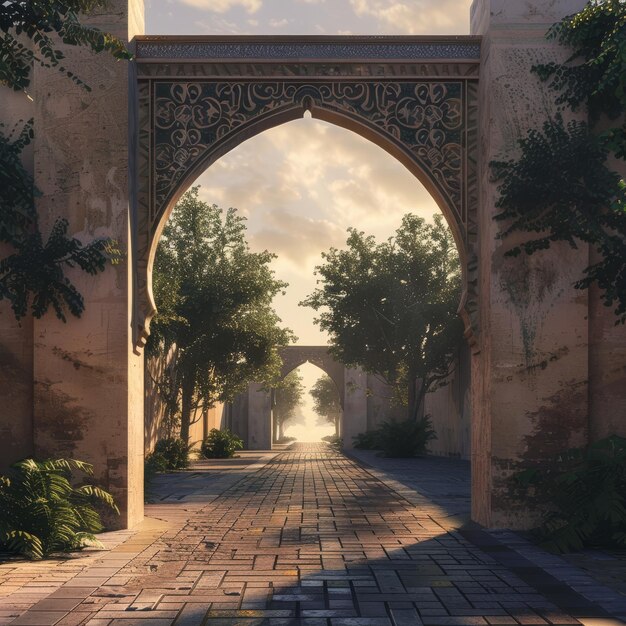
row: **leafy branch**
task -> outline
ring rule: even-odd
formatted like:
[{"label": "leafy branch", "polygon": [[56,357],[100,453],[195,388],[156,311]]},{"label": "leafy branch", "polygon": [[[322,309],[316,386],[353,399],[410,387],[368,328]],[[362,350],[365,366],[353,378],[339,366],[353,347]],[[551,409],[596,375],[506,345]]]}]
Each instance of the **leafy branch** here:
[{"label": "leafy branch", "polygon": [[[61,63],[66,56],[55,44],[54,35],[58,36],[65,45],[85,46],[96,52],[108,51],[116,58],[128,60],[132,57],[121,40],[94,27],[81,23],[78,16],[81,12],[86,14],[106,5],[106,0],[38,0],[34,1],[14,0],[4,0],[0,6],[0,82],[20,92],[29,86],[32,66],[36,63],[44,67],[54,68],[65,75],[76,84],[90,91],[90,87]],[[23,37],[28,38],[32,45],[23,44]]]},{"label": "leafy branch", "polygon": [[[0,259],[0,301],[7,298],[17,319],[24,317],[30,310],[35,317],[41,317],[52,306],[58,318],[65,322],[67,311],[78,318],[85,309],[84,299],[64,273],[67,268],[76,268],[93,275],[104,270],[107,261],[118,263],[122,255],[116,242],[110,239],[96,239],[86,245],[68,235],[68,220],[57,219],[45,243],[39,226],[35,200],[40,195],[31,176],[22,163],[22,152],[34,137],[34,124],[32,118],[19,130],[5,135],[0,124],[0,243],[6,244],[6,256]],[[119,59],[130,59],[129,54],[122,41],[93,27],[82,24],[78,17],[79,12],[88,13],[105,5],[105,0],[4,0],[0,5],[0,83],[19,91],[29,87],[33,63],[54,68],[88,91],[90,87],[62,65],[64,54],[55,44],[57,36],[66,45],[85,46],[96,52],[106,51]]]},{"label": "leafy branch", "polygon": [[[506,255],[530,254],[549,248],[553,242],[564,241],[576,249],[579,241],[588,244],[599,254],[600,260],[588,266],[574,286],[581,290],[595,284],[600,288],[605,306],[615,306],[618,322],[626,322],[626,187],[621,176],[609,167],[609,158],[626,159],[626,124],[623,119],[626,108],[626,4],[619,0],[591,0],[582,11],[559,22],[549,32],[548,37],[574,49],[565,63],[550,63],[534,67],[533,71],[557,93],[555,104],[562,111],[566,108],[575,111],[585,106],[589,113],[589,122],[571,121],[565,125],[561,113],[544,122],[541,130],[530,129],[518,142],[519,158],[492,162],[493,179],[500,183],[496,207],[501,210],[494,219],[507,223],[500,237],[505,238],[515,232],[535,233],[536,237],[513,246]],[[606,128],[606,122],[617,121],[617,125]],[[603,129],[598,129],[598,121],[603,121]]]}]

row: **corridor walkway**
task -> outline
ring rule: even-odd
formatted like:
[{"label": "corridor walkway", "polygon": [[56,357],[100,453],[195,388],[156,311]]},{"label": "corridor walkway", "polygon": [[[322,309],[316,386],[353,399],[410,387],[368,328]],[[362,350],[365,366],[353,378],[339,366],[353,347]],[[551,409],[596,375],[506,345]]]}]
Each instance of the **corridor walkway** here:
[{"label": "corridor walkway", "polygon": [[317,626],[474,626],[492,624],[564,624],[593,623],[585,618],[606,616],[601,609],[557,582],[536,567],[534,573],[544,592],[540,593],[530,583],[519,560],[506,565],[497,560],[497,551],[480,548],[480,531],[459,532],[457,517],[437,517],[442,507],[412,504],[366,469],[323,444],[301,445],[269,457],[266,463],[206,502],[195,496],[180,502],[171,497],[147,508],[147,514],[162,521],[152,523],[147,536],[140,534],[112,551],[95,566],[74,578],[11,623],[18,625],[161,626]]}]

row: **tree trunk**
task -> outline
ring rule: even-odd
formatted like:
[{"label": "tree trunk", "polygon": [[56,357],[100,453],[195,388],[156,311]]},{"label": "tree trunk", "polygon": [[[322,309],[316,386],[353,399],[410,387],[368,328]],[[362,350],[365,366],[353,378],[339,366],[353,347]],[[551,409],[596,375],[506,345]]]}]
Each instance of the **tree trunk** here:
[{"label": "tree trunk", "polygon": [[181,424],[180,437],[187,443],[189,443],[189,438],[191,419],[191,415],[193,400],[193,395],[195,387],[195,381],[193,376],[188,375],[184,377],[182,385],[181,416]]},{"label": "tree trunk", "polygon": [[278,428],[279,438],[277,439],[281,442],[284,436],[284,425],[282,419],[279,423]]},{"label": "tree trunk", "polygon": [[340,415],[337,415],[334,419],[335,432],[335,436],[339,439],[340,433]]},{"label": "tree trunk", "polygon": [[409,385],[408,420],[417,421],[423,414],[423,406],[426,390],[423,379],[418,379],[416,374],[412,374],[409,379]]},{"label": "tree trunk", "polygon": [[279,423],[278,420],[278,416],[274,413],[272,421],[272,431],[273,442],[276,443],[278,442],[278,427]]}]

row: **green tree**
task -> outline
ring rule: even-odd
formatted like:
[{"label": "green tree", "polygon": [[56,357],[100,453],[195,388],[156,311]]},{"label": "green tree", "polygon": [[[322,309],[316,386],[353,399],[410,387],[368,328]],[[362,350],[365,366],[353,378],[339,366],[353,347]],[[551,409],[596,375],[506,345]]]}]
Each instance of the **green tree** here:
[{"label": "green tree", "polygon": [[157,387],[170,389],[165,400],[173,411],[180,407],[181,439],[188,441],[193,415],[207,411],[217,402],[231,400],[253,380],[267,382],[278,380],[281,363],[278,348],[287,345],[293,338],[291,331],[279,326],[280,320],[272,309],[272,298],[287,285],[275,279],[269,265],[275,256],[266,251],[259,253],[251,252],[245,238],[245,219],[238,215],[235,209],[222,210],[199,200],[198,187],[193,187],[177,204],[164,230],[155,258],[153,290],[158,311],[152,326],[149,353],[165,358],[174,349],[175,366],[167,370],[173,377]]},{"label": "green tree", "polygon": [[310,393],[314,402],[313,406],[314,410],[325,422],[329,422],[333,424],[335,428],[335,435],[339,438],[340,422],[342,411],[338,390],[332,379],[328,376],[324,375],[317,380],[311,388]]},{"label": "green tree", "polygon": [[[0,263],[0,300],[8,299],[17,320],[30,312],[39,318],[52,306],[59,318],[66,322],[66,312],[79,317],[85,308],[83,298],[64,273],[67,268],[76,267],[93,275],[104,270],[107,260],[118,262],[120,254],[114,243],[107,239],[96,239],[87,245],[68,235],[68,222],[62,219],[57,220],[45,241],[40,229],[34,200],[39,194],[30,175],[22,164],[21,153],[33,138],[33,121],[29,120],[21,129],[7,135],[0,130],[0,243],[5,245]],[[67,0],[60,2],[49,0],[6,0],[0,4],[0,84],[15,90],[26,90],[30,84],[33,63],[55,68],[89,91],[88,86],[62,65],[63,53],[54,42],[57,35],[65,44],[85,46],[96,52],[107,50],[117,58],[130,59],[124,44],[118,39],[80,22],[78,12],[87,13],[105,5],[105,0]]]},{"label": "green tree", "polygon": [[301,403],[304,392],[303,378],[296,369],[290,373],[279,383],[275,386],[275,400],[273,412],[273,439],[275,442],[283,440],[284,435],[284,430],[287,423],[295,417],[296,410]]},{"label": "green tree", "polygon": [[[550,30],[548,36],[574,51],[564,63],[551,63],[534,67],[533,71],[554,91],[558,114],[544,122],[539,130],[531,129],[518,143],[517,158],[492,162],[494,178],[500,182],[497,219],[506,224],[501,236],[505,238],[515,232],[533,233],[532,239],[515,244],[506,254],[513,256],[523,253],[531,254],[550,247],[553,242],[564,241],[576,249],[582,242],[590,245],[597,255],[574,286],[581,290],[595,283],[600,288],[605,306],[614,306],[619,321],[626,322],[626,182],[614,168],[617,160],[626,160],[626,4],[621,0],[591,0],[582,11],[559,22]],[[564,123],[561,113],[565,110],[587,109],[589,120]]]},{"label": "green tree", "polygon": [[315,322],[331,336],[331,354],[348,366],[361,366],[367,371],[381,376],[397,390],[398,396],[408,406],[410,418],[416,419],[426,393],[446,383],[453,369],[455,359],[462,337],[462,324],[457,314],[460,297],[460,263],[452,235],[440,215],[432,225],[413,215],[405,215],[395,237],[378,244],[374,238],[350,228],[346,250],[332,249],[323,255],[324,263],[316,268],[322,284],[302,304],[321,312]]}]

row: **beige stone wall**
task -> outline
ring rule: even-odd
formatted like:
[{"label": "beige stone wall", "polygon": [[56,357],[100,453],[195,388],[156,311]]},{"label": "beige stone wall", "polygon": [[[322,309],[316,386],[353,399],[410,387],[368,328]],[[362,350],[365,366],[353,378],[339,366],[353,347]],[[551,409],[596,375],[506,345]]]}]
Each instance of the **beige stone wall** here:
[{"label": "beige stone wall", "polygon": [[[175,368],[175,349],[172,349],[166,358],[146,357],[145,369],[144,432],[144,450],[146,455],[151,452],[159,439],[168,436],[162,420],[165,415],[165,405],[157,389],[155,381],[159,380],[165,368]],[[224,403],[217,403],[214,407],[203,413],[199,410],[195,412],[190,429],[190,443],[194,443],[194,449],[199,449],[202,441],[212,428],[221,428],[226,426],[225,422],[227,407]]]},{"label": "beige stone wall", "polygon": [[[37,204],[45,234],[59,216],[69,220],[71,232],[78,238],[111,237],[117,240],[126,255],[123,262],[95,278],[76,271],[67,272],[85,298],[86,310],[81,319],[71,319],[65,325],[50,314],[34,322],[35,440],[37,454],[73,456],[94,463],[96,480],[114,494],[122,511],[121,517],[111,521],[112,525],[133,526],[143,517],[143,357],[133,351],[131,290],[133,261],[131,253],[129,175],[129,64],[103,54],[97,55],[80,48],[66,48],[67,64],[93,89],[90,93],[74,85],[58,72],[43,68],[35,68],[35,124],[34,167],[36,182],[43,194]],[[127,0],[112,0],[100,14],[88,19],[93,24],[126,40],[141,32],[141,2],[136,2],[137,23],[129,25]]]},{"label": "beige stone wall", "polygon": [[[438,438],[429,445],[429,453],[438,456],[460,457],[466,459],[470,459],[471,396],[470,373],[470,350],[465,345],[460,352],[455,371],[447,385],[425,396],[424,412],[430,415]],[[404,421],[407,416],[407,408],[394,403],[392,389],[379,377],[369,374],[367,378],[367,431],[373,431],[384,422],[389,420]]]},{"label": "beige stone wall", "polygon": [[398,405],[393,399],[393,389],[379,377],[372,374],[367,374],[367,430],[370,431],[374,430],[386,421],[392,420],[401,421],[406,418],[406,408]]},{"label": "beige stone wall", "polygon": [[[589,423],[591,440],[596,441],[611,435],[626,437],[626,325],[616,323],[613,307],[604,306],[597,286],[593,286],[589,291],[589,327],[590,419]],[[608,164],[626,178],[626,164],[620,160],[614,159]],[[597,251],[591,249],[589,262],[594,263],[599,260]]]},{"label": "beige stone wall", "polygon": [[428,447],[429,453],[433,455],[469,459],[471,452],[471,386],[470,381],[471,359],[469,347],[463,346],[459,352],[454,372],[446,386],[426,395],[424,412],[431,416],[433,427],[437,435],[437,439],[430,442]]},{"label": "beige stone wall", "polygon": [[481,336],[475,351],[472,375],[474,390],[472,449],[473,473],[473,518],[486,526],[525,527],[533,521],[525,504],[512,500],[509,476],[521,465],[554,456],[558,450],[587,442],[588,417],[588,346],[587,293],[574,291],[572,284],[586,265],[589,256],[585,250],[574,251],[565,246],[554,246],[549,252],[515,259],[503,257],[508,244],[497,239],[499,225],[493,220],[497,190],[490,177],[489,162],[514,147],[517,138],[553,113],[552,96],[529,71],[533,64],[563,57],[567,53],[543,38],[548,27],[559,18],[582,8],[584,0],[516,3],[504,0],[477,0],[473,5],[472,33],[483,35],[480,99],[480,162],[481,172],[480,221],[480,286]]},{"label": "beige stone wall", "polygon": [[[33,454],[33,388],[32,381],[33,359],[33,319],[29,316],[17,322],[8,302],[3,300],[0,304],[0,471],[4,470],[12,463]],[[0,123],[4,125],[2,133],[9,136],[14,129],[19,132],[25,122],[33,116],[34,104],[25,92],[16,92],[9,88],[0,86]],[[32,175],[33,169],[33,147],[31,143],[22,154],[23,164]],[[0,245],[0,253],[2,257],[10,252],[9,246]]]}]

